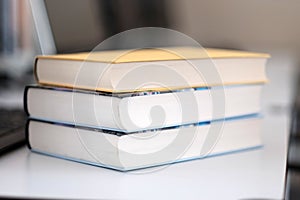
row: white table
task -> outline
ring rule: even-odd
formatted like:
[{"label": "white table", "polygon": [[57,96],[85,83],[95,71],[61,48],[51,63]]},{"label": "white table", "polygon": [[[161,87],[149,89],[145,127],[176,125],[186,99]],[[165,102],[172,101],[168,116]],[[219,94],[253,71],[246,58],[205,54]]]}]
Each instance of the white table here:
[{"label": "white table", "polygon": [[[134,172],[124,173],[36,154],[24,147],[0,157],[0,196],[60,198],[70,198],[123,199],[155,199],[159,198],[166,199],[250,199],[254,198],[277,199],[283,199],[284,195],[287,148],[287,140],[289,128],[289,115],[286,109],[292,100],[292,91],[294,90],[295,68],[291,68],[290,59],[283,59],[280,54],[269,61],[268,74],[271,81],[265,88],[263,99],[263,105],[265,112],[265,117],[263,133],[264,148],[257,150],[175,164],[162,168],[161,167],[142,170]],[[271,113],[274,106],[277,113]],[[279,110],[283,108],[284,112]]]},{"label": "white table", "polygon": [[253,198],[282,199],[284,194],[286,161],[287,147],[288,117],[284,116],[280,116],[266,117],[264,125],[263,138],[266,146],[262,149],[210,158],[175,164],[165,167],[160,167],[124,173],[64,160],[54,158],[32,153],[24,147],[1,157],[0,158],[0,196],[7,196],[29,197],[74,198],[121,199],[155,199],[159,198],[168,199],[240,199]]}]

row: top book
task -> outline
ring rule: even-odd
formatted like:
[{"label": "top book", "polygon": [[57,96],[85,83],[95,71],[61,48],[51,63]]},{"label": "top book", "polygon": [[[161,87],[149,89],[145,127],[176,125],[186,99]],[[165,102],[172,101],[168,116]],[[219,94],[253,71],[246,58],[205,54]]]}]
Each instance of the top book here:
[{"label": "top book", "polygon": [[74,88],[116,93],[142,91],[154,91],[173,90],[197,87],[206,87],[222,85],[263,83],[267,81],[265,71],[266,62],[269,57],[268,54],[231,50],[190,47],[168,47],[166,48],[138,49],[128,50],[102,51],[69,54],[49,55],[37,56],[35,63],[35,72],[36,78],[39,84]]}]

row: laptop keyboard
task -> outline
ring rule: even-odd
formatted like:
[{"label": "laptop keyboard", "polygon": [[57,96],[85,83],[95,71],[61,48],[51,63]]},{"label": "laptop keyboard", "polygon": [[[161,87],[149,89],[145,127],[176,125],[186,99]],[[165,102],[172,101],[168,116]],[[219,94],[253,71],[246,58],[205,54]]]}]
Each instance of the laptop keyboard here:
[{"label": "laptop keyboard", "polygon": [[23,98],[24,86],[28,84],[33,83],[33,76],[30,74],[24,74],[21,78],[17,78],[13,79],[5,75],[1,76],[1,71],[0,74],[0,156],[2,156],[4,152],[7,152],[16,148],[24,144],[25,142],[25,127],[27,118],[26,113],[22,110]]},{"label": "laptop keyboard", "polygon": [[0,136],[13,130],[21,127],[25,125],[26,123],[26,115],[24,111],[20,109],[5,109],[1,108],[0,111]]}]

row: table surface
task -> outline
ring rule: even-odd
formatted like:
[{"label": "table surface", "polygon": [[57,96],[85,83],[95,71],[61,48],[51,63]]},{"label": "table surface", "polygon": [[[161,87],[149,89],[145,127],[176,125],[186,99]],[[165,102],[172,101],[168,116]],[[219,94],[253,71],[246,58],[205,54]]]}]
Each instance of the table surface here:
[{"label": "table surface", "polygon": [[297,73],[284,63],[279,55],[278,59],[274,59],[269,62],[272,67],[268,68],[268,76],[271,80],[270,84],[266,85],[262,102],[265,115],[263,130],[263,136],[264,148],[250,151],[186,162],[165,166],[124,173],[69,161],[31,153],[25,146],[7,154],[0,156],[0,196],[59,198],[131,199],[155,199],[159,198],[168,199],[248,199],[256,198],[275,199],[283,199],[284,196],[288,133],[290,124],[288,111],[283,112],[291,101],[291,93],[294,89],[291,80]]}]

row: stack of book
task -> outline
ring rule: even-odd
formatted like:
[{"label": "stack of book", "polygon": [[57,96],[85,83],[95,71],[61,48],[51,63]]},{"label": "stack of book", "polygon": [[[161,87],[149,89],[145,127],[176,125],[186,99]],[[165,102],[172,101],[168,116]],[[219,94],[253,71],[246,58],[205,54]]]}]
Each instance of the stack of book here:
[{"label": "stack of book", "polygon": [[269,55],[265,54],[230,50],[212,49],[202,49],[194,47],[172,48],[159,49],[141,49],[129,51],[111,51],[43,56],[37,56],[35,64],[35,73],[38,85],[26,86],[24,98],[25,109],[29,117],[27,125],[27,139],[29,148],[35,152],[79,162],[125,171],[235,152],[257,148],[262,146],[261,133],[261,115],[260,96],[263,85],[266,81],[265,66]]}]

